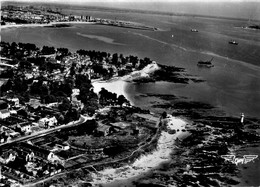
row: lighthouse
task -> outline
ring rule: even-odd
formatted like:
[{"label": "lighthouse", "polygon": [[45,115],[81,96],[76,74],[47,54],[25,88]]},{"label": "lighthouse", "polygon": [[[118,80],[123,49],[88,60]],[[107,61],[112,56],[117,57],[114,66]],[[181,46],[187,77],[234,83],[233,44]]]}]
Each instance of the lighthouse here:
[{"label": "lighthouse", "polygon": [[241,116],[241,121],[240,121],[242,125],[244,122],[244,113],[242,113]]}]

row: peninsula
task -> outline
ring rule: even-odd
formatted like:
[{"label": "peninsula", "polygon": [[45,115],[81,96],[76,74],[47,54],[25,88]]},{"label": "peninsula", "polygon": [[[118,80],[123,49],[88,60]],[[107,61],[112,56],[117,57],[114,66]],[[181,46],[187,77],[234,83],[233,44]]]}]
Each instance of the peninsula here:
[{"label": "peninsula", "polygon": [[[36,45],[29,43],[9,43],[1,41],[0,45],[1,49],[1,100],[0,104],[1,142],[0,146],[1,150],[0,161],[2,165],[1,171],[3,184],[9,183],[24,185],[37,185],[64,174],[71,173],[81,168],[100,170],[102,168],[123,166],[135,160],[145,153],[148,154],[154,150],[160,140],[161,134],[169,124],[166,119],[167,115],[160,116],[131,105],[123,88],[119,90],[114,89],[117,93],[111,92],[102,87],[97,90],[95,84],[117,79],[121,81],[135,81],[152,76],[157,72],[169,68],[158,64],[148,58],[140,59],[134,55],[127,56],[96,51],[79,50],[75,53],[71,53],[68,49],[45,46],[39,49]],[[168,80],[179,82],[182,78],[187,85],[189,79],[182,76],[183,69],[175,68],[173,72],[174,76]],[[174,126],[171,131],[174,135],[177,130]],[[117,86],[117,81],[111,83]]]},{"label": "peninsula", "polygon": [[1,28],[24,27],[34,26],[39,27],[39,26],[48,27],[68,27],[72,24],[96,24],[126,28],[154,31],[158,30],[158,28],[152,27],[137,23],[119,20],[104,19],[100,18],[95,18],[91,16],[75,15],[67,15],[62,13],[62,11],[43,8],[44,7],[22,6],[13,6],[10,5],[1,7]]}]

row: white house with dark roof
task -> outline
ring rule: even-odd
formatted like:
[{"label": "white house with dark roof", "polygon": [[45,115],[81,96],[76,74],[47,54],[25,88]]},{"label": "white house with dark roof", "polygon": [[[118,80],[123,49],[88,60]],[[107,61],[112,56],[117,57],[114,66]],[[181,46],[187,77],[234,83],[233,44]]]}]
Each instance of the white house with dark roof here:
[{"label": "white house with dark roof", "polygon": [[47,127],[45,126],[51,127],[56,125],[57,124],[57,120],[55,116],[49,118],[48,117],[42,118],[38,121],[39,126],[42,127]]},{"label": "white house with dark roof", "polygon": [[10,115],[10,111],[7,109],[4,109],[0,110],[0,119],[4,119],[9,117]]},{"label": "white house with dark roof", "polygon": [[4,164],[8,164],[10,161],[14,161],[16,159],[17,153],[17,152],[12,150],[11,148],[10,150],[3,153],[0,157],[0,162]]}]

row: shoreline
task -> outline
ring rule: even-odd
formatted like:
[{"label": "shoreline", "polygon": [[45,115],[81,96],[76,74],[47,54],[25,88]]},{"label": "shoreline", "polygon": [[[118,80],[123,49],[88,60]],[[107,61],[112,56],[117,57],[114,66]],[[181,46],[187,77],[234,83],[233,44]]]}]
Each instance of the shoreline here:
[{"label": "shoreline", "polygon": [[166,119],[167,120],[166,125],[168,130],[176,130],[176,134],[170,134],[166,131],[162,131],[157,143],[157,148],[153,151],[147,154],[144,154],[135,160],[132,164],[125,166],[117,168],[107,168],[103,170],[98,172],[97,174],[93,173],[92,176],[92,184],[96,185],[111,186],[120,186],[130,182],[154,169],[158,167],[163,163],[170,161],[172,152],[174,151],[176,139],[181,139],[188,133],[181,130],[185,128],[187,122],[181,118],[175,117],[169,114]]},{"label": "shoreline", "polygon": [[[162,163],[170,161],[172,152],[174,152],[176,138],[182,139],[187,133],[182,131],[186,127],[187,121],[184,119],[170,115],[168,115],[166,119],[166,126],[167,130],[174,130],[177,132],[170,135],[167,131],[163,130],[159,136],[157,144],[156,149],[151,152],[147,154],[143,154],[139,157],[132,163],[129,165],[117,168],[106,168],[100,171],[96,174],[92,174],[93,179],[91,183],[95,185],[114,186],[119,186],[134,180],[140,176],[144,175],[153,169],[160,166]],[[98,93],[102,87],[108,90],[117,94],[122,94],[128,99],[130,98],[125,89],[128,83],[124,79],[124,77],[117,77],[107,81],[99,80],[93,80],[92,84],[94,88],[94,92]],[[131,105],[132,103],[131,99],[130,101]]]},{"label": "shoreline", "polygon": [[121,95],[125,96],[126,99],[129,100],[130,104],[133,105],[133,101],[130,99],[129,95],[126,91],[126,88],[129,83],[123,80],[122,77],[116,77],[109,80],[93,80],[92,83],[93,87],[93,91],[98,94],[102,87],[109,91],[117,94],[117,96]]},{"label": "shoreline", "polygon": [[20,28],[27,27],[48,27],[57,25],[68,24],[83,24],[98,25],[109,26],[116,27],[127,28],[141,30],[154,31],[158,31],[161,29],[148,26],[135,24],[131,25],[124,25],[108,23],[97,22],[93,22],[77,21],[70,21],[66,22],[62,21],[64,22],[57,22],[45,23],[41,24],[37,23],[19,24],[13,24],[5,25],[1,25],[1,30],[4,29]]},{"label": "shoreline", "polygon": [[69,22],[54,22],[43,24],[21,24],[5,25],[1,25],[1,30],[4,29],[20,28],[27,27],[45,27],[57,25],[62,24],[96,24],[96,22],[85,22],[79,21],[81,22],[77,21],[71,21]]}]

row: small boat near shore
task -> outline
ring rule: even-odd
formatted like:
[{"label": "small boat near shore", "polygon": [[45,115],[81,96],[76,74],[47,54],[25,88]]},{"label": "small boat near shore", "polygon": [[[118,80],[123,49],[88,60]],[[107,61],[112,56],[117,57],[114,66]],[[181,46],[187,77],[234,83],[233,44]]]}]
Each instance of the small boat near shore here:
[{"label": "small boat near shore", "polygon": [[231,40],[230,39],[229,44],[236,45],[238,45],[238,42],[234,41],[236,40]]},{"label": "small boat near shore", "polygon": [[198,30],[196,29],[191,29],[191,32],[198,32]]},{"label": "small boat near shore", "polygon": [[197,66],[201,67],[205,67],[210,68],[215,66],[211,63],[213,59],[213,57],[211,60],[207,61],[198,61]]}]

